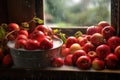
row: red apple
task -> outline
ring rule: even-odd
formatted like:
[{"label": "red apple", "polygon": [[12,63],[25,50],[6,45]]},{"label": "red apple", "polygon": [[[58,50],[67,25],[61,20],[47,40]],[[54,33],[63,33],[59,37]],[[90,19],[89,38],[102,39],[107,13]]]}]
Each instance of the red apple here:
[{"label": "red apple", "polygon": [[69,48],[70,48],[71,45],[78,42],[77,38],[73,36],[71,36],[67,38],[66,43],[66,47]]},{"label": "red apple", "polygon": [[114,50],[119,44],[120,46],[120,38],[117,36],[113,36],[109,38],[107,42],[110,47],[110,48]]},{"label": "red apple", "polygon": [[7,29],[8,33],[9,32],[16,30],[16,31],[20,30],[20,28],[18,24],[14,23],[9,23]]},{"label": "red apple", "polygon": [[61,56],[63,56],[64,57],[70,54],[70,48],[62,48],[61,53],[60,52]]},{"label": "red apple", "polygon": [[27,40],[28,39],[26,35],[20,34],[16,37],[16,40],[23,39]]},{"label": "red apple", "polygon": [[33,50],[38,49],[39,45],[39,42],[36,40],[32,39],[28,39],[26,43],[26,45],[25,49],[28,50]]},{"label": "red apple", "polygon": [[27,30],[22,29],[18,31],[18,35],[22,35],[20,34],[27,36],[27,38],[29,34]]},{"label": "red apple", "polygon": [[115,35],[115,29],[111,26],[107,26],[103,28],[101,32],[102,36],[103,35],[105,39],[109,39],[111,37]]},{"label": "red apple", "polygon": [[110,25],[107,21],[100,21],[98,24],[98,26],[103,28]]},{"label": "red apple", "polygon": [[101,33],[101,32],[103,28],[103,27],[96,26],[96,33]]},{"label": "red apple", "polygon": [[6,54],[3,58],[2,63],[4,66],[8,66],[12,65],[12,56],[10,54]]},{"label": "red apple", "polygon": [[96,47],[90,42],[86,43],[83,47],[83,50],[86,51],[87,54],[89,51],[95,51]]},{"label": "red apple", "polygon": [[54,35],[53,34],[53,32],[52,28],[47,26],[48,32],[47,30],[47,35],[50,36]]},{"label": "red apple", "polygon": [[92,68],[96,70],[101,70],[105,69],[105,62],[102,60],[97,58],[93,60],[92,63]]},{"label": "red apple", "polygon": [[72,60],[73,64],[76,65],[76,63],[77,59],[81,56],[86,55],[86,52],[83,50],[77,50],[73,53]]},{"label": "red apple", "polygon": [[100,45],[96,48],[96,50],[97,55],[100,59],[104,59],[111,51],[110,47],[108,45],[104,44]]},{"label": "red apple", "polygon": [[66,44],[63,44],[62,47],[62,49],[66,48]]},{"label": "red apple", "polygon": [[8,32],[5,37],[8,41],[14,41],[16,39],[18,32],[19,31],[10,31],[12,32]]},{"label": "red apple", "polygon": [[96,57],[97,59],[97,53],[94,51],[90,51],[86,54],[91,58],[92,62]]},{"label": "red apple", "polygon": [[25,49],[27,44],[27,40],[23,39],[18,39],[20,40],[16,40],[15,44],[15,48],[20,49],[18,48],[22,48]]},{"label": "red apple", "polygon": [[116,55],[120,60],[120,45],[118,46],[114,49],[115,56]]},{"label": "red apple", "polygon": [[47,50],[53,48],[53,40],[52,39],[44,38],[43,39],[40,44],[39,47],[39,49],[43,50]]},{"label": "red apple", "polygon": [[45,35],[49,35],[49,36],[53,34],[52,29],[50,27],[43,25],[38,25],[35,29],[35,30],[42,31]]},{"label": "red apple", "polygon": [[56,58],[53,58],[52,62],[52,66],[55,67],[60,67],[64,65],[64,60],[63,59],[59,57],[54,57]]},{"label": "red apple", "polygon": [[64,64],[68,66],[73,66],[72,56],[74,55],[70,54],[66,56],[65,56],[64,60]]},{"label": "red apple", "polygon": [[48,31],[48,30],[47,26],[43,25],[39,25],[34,29],[37,30],[42,31],[44,33]]},{"label": "red apple", "polygon": [[102,34],[98,33],[96,33],[92,35],[90,39],[90,42],[96,46],[98,46],[106,42],[105,41],[105,40]]},{"label": "red apple", "polygon": [[114,53],[111,53],[107,55],[105,59],[107,68],[112,69],[116,69],[117,68],[119,59],[118,58]]},{"label": "red apple", "polygon": [[87,38],[88,41],[90,41],[90,39],[91,35],[84,34],[79,37],[83,37]]},{"label": "red apple", "polygon": [[78,68],[86,70],[86,69],[90,69],[91,67],[91,61],[90,57],[89,57],[85,55],[83,56],[81,56],[77,59],[76,64]]},{"label": "red apple", "polygon": [[106,21],[101,21],[97,24],[96,28],[96,32],[99,33],[101,33],[102,29],[107,26],[109,26],[109,23]]},{"label": "red apple", "polygon": [[39,42],[41,42],[44,37],[45,39],[45,34],[41,31],[33,31],[29,36],[29,38],[37,40]]},{"label": "red apple", "polygon": [[82,46],[84,46],[88,41],[87,37],[83,37],[83,38],[80,39],[82,40],[78,40],[78,43]]},{"label": "red apple", "polygon": [[10,41],[14,41],[16,39],[16,35],[12,34],[11,34],[7,36],[7,40]]},{"label": "red apple", "polygon": [[95,26],[91,26],[87,28],[86,33],[88,35],[94,35],[92,34],[96,33],[96,27]]}]

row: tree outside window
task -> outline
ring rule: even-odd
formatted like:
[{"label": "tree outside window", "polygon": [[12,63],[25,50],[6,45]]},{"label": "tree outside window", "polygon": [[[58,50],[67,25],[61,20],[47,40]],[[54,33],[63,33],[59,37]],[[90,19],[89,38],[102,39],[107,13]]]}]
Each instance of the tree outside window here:
[{"label": "tree outside window", "polygon": [[89,26],[94,25],[100,21],[108,21],[110,24],[111,16],[111,0],[45,0],[44,4],[45,16],[44,15],[45,19],[45,24],[48,25],[52,25],[60,27],[64,27],[81,26]]}]

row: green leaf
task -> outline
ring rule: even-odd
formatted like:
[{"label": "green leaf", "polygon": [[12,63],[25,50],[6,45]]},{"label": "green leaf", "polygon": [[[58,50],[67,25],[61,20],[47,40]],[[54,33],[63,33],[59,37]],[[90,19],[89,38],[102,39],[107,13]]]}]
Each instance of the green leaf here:
[{"label": "green leaf", "polygon": [[7,30],[8,25],[6,23],[2,23],[0,27],[1,27],[5,30],[3,31]]},{"label": "green leaf", "polygon": [[83,35],[84,34],[80,31],[77,31],[74,35],[77,39],[78,37]]},{"label": "green leaf", "polygon": [[53,32],[55,34],[60,33],[60,30],[56,29],[54,29]]},{"label": "green leaf", "polygon": [[23,22],[22,25],[22,27],[27,28],[29,28],[29,23],[25,22]]},{"label": "green leaf", "polygon": [[5,35],[5,31],[3,27],[1,25],[0,28],[0,39],[3,39]]},{"label": "green leaf", "polygon": [[60,36],[64,44],[66,41],[66,34],[62,33],[60,33]]},{"label": "green leaf", "polygon": [[33,18],[33,21],[39,24],[43,24],[43,20],[39,18],[35,18],[37,17]]}]

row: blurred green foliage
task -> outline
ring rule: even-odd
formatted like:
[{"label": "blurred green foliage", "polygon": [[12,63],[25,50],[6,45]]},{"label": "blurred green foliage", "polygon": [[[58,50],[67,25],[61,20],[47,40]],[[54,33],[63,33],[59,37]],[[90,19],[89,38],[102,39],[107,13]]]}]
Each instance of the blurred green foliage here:
[{"label": "blurred green foliage", "polygon": [[78,0],[81,2],[77,2],[75,5],[73,2],[75,0],[45,0],[45,13],[46,13],[51,16],[53,17],[48,21],[46,19],[46,23],[55,24],[58,26],[65,26],[63,27],[70,26],[86,26],[86,25],[88,26],[97,24],[98,22],[104,20],[104,21],[108,21],[110,23],[111,14],[110,13],[110,0]]}]

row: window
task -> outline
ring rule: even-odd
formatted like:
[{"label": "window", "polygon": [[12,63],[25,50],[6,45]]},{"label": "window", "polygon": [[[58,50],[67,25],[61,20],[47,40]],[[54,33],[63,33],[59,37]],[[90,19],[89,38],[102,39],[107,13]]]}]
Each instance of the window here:
[{"label": "window", "polygon": [[45,0],[44,3],[44,15],[45,25],[56,26],[60,27],[64,27],[81,26],[88,26],[93,25],[99,22],[100,21],[104,20],[109,22],[110,24],[111,22],[111,0]]}]

